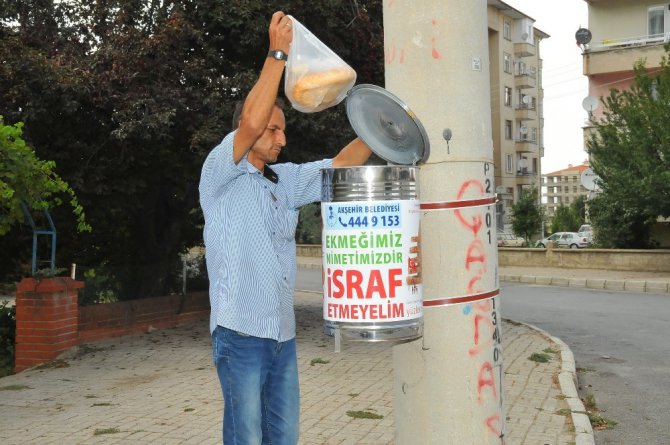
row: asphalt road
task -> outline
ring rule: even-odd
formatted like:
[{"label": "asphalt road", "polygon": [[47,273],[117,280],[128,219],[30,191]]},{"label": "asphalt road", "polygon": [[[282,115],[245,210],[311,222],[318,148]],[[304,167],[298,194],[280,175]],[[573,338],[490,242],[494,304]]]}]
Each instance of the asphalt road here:
[{"label": "asphalt road", "polygon": [[631,444],[670,445],[670,344],[666,338],[670,321],[670,299],[667,295],[641,294],[569,288],[503,284],[501,291],[501,311],[502,317],[535,325],[563,340],[573,351],[578,369],[581,396],[593,395],[601,416],[619,423],[614,428],[605,430],[594,429],[596,444],[601,445],[626,445]]},{"label": "asphalt road", "polygon": [[[517,285],[503,283],[501,287],[501,313],[504,318],[534,325],[563,340],[573,351],[578,369],[581,397],[592,395],[601,416],[618,423],[612,429],[594,431],[597,445],[670,445],[670,344],[666,337],[670,323],[670,296],[644,293],[638,294],[551,286]],[[313,269],[299,269],[296,289],[321,291],[321,271]]]}]

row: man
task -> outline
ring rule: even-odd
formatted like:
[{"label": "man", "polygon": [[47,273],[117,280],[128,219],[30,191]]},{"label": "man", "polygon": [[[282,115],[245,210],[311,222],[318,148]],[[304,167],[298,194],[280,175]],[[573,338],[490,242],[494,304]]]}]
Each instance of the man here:
[{"label": "man", "polygon": [[295,445],[298,439],[299,419],[299,394],[293,298],[296,271],[295,232],[300,206],[320,200],[322,168],[364,165],[372,152],[359,138],[343,148],[334,159],[302,164],[276,164],[270,169],[267,164],[275,162],[286,143],[284,114],[277,102],[277,94],[292,36],[291,19],[279,11],[272,16],[269,28],[270,51],[258,79],[245,100],[239,119],[239,127],[231,133],[210,153],[203,166],[200,184],[200,200],[205,218],[204,236],[210,287],[211,319],[213,357],[222,388],[224,403],[223,440],[226,445],[253,444]]}]

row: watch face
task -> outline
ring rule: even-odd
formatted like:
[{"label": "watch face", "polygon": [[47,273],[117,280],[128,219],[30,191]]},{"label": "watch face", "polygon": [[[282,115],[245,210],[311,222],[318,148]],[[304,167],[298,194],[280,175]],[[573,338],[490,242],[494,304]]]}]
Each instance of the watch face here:
[{"label": "watch face", "polygon": [[287,54],[280,50],[276,50],[274,51],[270,51],[269,56],[270,56],[278,60],[282,60],[286,61],[287,59]]}]

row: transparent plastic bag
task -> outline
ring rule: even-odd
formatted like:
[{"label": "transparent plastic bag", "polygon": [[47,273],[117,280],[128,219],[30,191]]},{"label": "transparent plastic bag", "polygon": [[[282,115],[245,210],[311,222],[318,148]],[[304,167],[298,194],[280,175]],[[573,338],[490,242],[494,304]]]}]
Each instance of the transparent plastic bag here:
[{"label": "transparent plastic bag", "polygon": [[307,113],[317,112],[338,104],[343,100],[356,81],[356,72],[335,53],[323,43],[298,21],[292,16],[293,38],[289,52],[286,68],[285,79],[285,94],[296,110]]}]

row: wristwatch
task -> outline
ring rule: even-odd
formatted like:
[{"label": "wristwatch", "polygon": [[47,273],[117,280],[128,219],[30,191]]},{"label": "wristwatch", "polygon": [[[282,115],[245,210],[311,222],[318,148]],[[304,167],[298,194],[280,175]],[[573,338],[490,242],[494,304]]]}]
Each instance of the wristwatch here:
[{"label": "wristwatch", "polygon": [[270,50],[268,53],[267,57],[271,57],[277,60],[281,60],[286,61],[288,60],[288,54],[281,50]]}]

